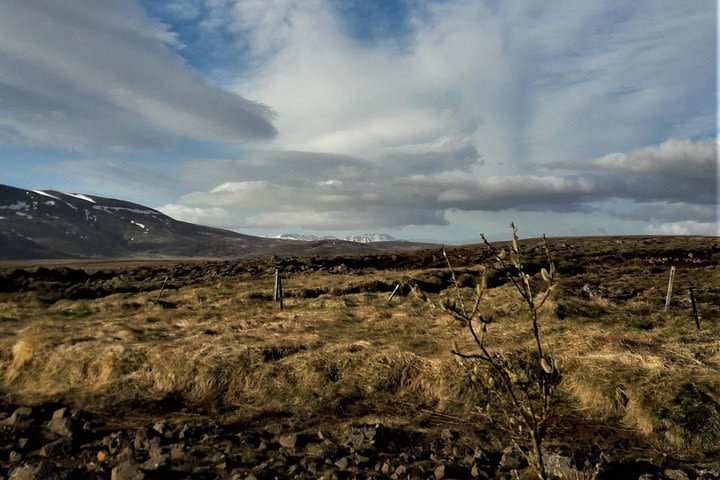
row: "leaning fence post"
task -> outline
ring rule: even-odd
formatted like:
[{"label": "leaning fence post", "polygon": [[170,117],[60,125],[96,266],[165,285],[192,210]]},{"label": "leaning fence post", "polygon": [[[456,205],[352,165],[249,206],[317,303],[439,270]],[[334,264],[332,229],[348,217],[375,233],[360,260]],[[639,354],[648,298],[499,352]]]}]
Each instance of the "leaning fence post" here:
[{"label": "leaning fence post", "polygon": [[392,299],[398,290],[400,286],[400,284],[398,283],[391,294],[387,301],[388,304]]},{"label": "leaning fence post", "polygon": [[669,307],[671,299],[672,293],[673,283],[675,272],[675,266],[671,266],[670,274],[667,293],[665,306],[664,311],[667,311]]},{"label": "leaning fence post", "polygon": [[695,323],[698,330],[700,330],[700,326],[699,317],[697,309],[696,302],[694,294],[694,288],[690,286],[690,296]]},{"label": "leaning fence post", "polygon": [[169,276],[166,276],[162,285],[161,289],[157,298],[156,303],[159,303],[169,278]]}]

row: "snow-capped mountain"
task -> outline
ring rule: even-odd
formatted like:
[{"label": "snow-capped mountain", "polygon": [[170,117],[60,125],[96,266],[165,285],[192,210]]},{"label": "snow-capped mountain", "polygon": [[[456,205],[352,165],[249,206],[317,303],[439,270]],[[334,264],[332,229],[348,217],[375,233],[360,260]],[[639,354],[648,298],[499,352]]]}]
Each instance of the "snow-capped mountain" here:
[{"label": "snow-capped mountain", "polygon": [[319,236],[308,234],[284,233],[273,238],[286,240],[299,241],[308,241],[331,240],[338,240],[338,237],[328,236]]},{"label": "snow-capped mountain", "polygon": [[51,190],[26,190],[0,185],[0,258],[128,257],[143,255],[192,256],[231,256],[240,255],[278,244],[280,241],[245,235],[225,230],[177,221],[159,211],[137,204],[119,200],[75,193],[67,193]]},{"label": "snow-capped mountain", "polygon": [[369,233],[357,235],[351,235],[340,238],[341,237],[329,236],[318,236],[309,234],[284,233],[274,237],[279,239],[301,241],[337,240],[341,240],[349,242],[360,243],[391,242],[401,241],[387,234],[381,233]]},{"label": "snow-capped mountain", "polygon": [[[333,237],[317,237],[288,234],[273,239],[242,234],[237,232],[178,221],[157,210],[126,201],[76,193],[66,193],[53,190],[29,190],[0,185],[0,259],[83,258],[178,257],[237,257],[251,255],[304,255],[378,252],[402,249],[426,248],[430,245],[405,242],[391,242],[388,235],[372,234],[353,237],[346,242]],[[297,242],[288,240],[314,240],[311,242]]]},{"label": "snow-capped mountain", "polygon": [[390,242],[388,241],[401,241],[387,234],[381,233],[367,233],[365,234],[348,236],[344,237],[344,240],[352,242],[361,243]]}]

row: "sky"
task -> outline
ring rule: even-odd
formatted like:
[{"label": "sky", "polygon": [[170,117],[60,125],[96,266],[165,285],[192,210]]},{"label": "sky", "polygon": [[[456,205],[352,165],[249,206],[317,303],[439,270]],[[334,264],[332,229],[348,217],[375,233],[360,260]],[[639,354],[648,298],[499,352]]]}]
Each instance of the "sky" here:
[{"label": "sky", "polygon": [[451,243],[477,242],[480,231],[499,239],[509,237],[508,223],[516,222],[522,235],[718,234],[717,2],[664,0],[581,2],[574,0],[202,0],[3,0],[0,4],[0,183],[24,188],[49,189],[119,198],[156,208],[177,219],[266,236],[289,232],[332,236],[381,231],[402,239]]}]

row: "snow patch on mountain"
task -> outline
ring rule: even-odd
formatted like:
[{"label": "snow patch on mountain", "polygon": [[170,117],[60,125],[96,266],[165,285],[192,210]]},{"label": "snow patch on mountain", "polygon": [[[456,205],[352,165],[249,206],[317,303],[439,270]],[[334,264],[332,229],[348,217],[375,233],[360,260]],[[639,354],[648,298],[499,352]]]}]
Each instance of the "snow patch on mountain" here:
[{"label": "snow patch on mountain", "polygon": [[94,204],[97,202],[93,199],[85,195],[76,193],[67,193],[63,192],[65,195],[83,200]]},{"label": "snow patch on mountain", "polygon": [[99,205],[96,205],[92,207],[97,210],[101,210],[107,213],[113,214],[119,211],[124,211],[137,214],[150,215],[157,214],[158,212],[154,210],[148,209],[140,209],[124,207],[115,207]]},{"label": "snow patch on mountain", "polygon": [[398,240],[388,234],[380,233],[373,233],[375,232],[365,234],[348,236],[344,237],[344,240],[352,242],[361,243],[370,243],[392,241],[396,241]]},{"label": "snow patch on mountain", "polygon": [[318,236],[310,234],[284,233],[273,238],[276,238],[285,240],[302,241],[336,240],[341,240],[358,243],[368,243],[392,241],[400,241],[389,235],[382,233],[369,233],[357,235],[351,235],[340,238],[333,236]]},{"label": "snow patch on mountain", "polygon": [[57,200],[61,200],[61,199],[44,191],[38,190],[30,190],[33,192],[37,194],[51,198]]},{"label": "snow patch on mountain", "polygon": [[332,236],[318,236],[310,234],[284,233],[272,238],[284,239],[282,240],[305,241],[333,240],[340,240],[336,237]]},{"label": "snow patch on mountain", "polygon": [[11,210],[28,210],[29,206],[27,202],[21,201],[19,201],[15,203],[10,205],[0,205],[0,209]]}]

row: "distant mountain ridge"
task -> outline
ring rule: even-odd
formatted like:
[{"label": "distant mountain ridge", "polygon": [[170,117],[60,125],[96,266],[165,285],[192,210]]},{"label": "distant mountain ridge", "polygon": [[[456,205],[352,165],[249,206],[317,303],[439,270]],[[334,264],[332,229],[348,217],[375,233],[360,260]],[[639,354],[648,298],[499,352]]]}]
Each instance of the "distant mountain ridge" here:
[{"label": "distant mountain ridge", "polygon": [[395,242],[404,242],[404,240],[397,239],[387,234],[374,232],[365,234],[345,236],[341,238],[333,236],[318,236],[310,234],[284,233],[272,238],[297,241],[339,240],[357,243]]},{"label": "distant mountain ridge", "polygon": [[303,241],[307,242],[323,240],[338,240],[338,238],[333,236],[318,236],[310,234],[283,233],[271,238],[294,241]]},{"label": "distant mountain ridge", "polygon": [[273,246],[273,241],[216,228],[195,225],[175,220],[159,211],[142,205],[110,198],[51,190],[26,190],[0,185],[0,258],[52,258],[79,257],[83,258],[128,257],[143,255],[184,256],[222,256],[239,255],[261,248]]},{"label": "distant mountain ridge", "polygon": [[28,190],[0,184],[0,259],[125,258],[182,257],[222,258],[255,255],[304,255],[350,253],[367,253],[391,250],[423,248],[431,245],[406,242],[361,243],[332,239],[319,239],[303,242],[253,236],[213,227],[202,226],[176,220],[155,209],[126,201],[77,193],[68,193],[52,190]]}]

